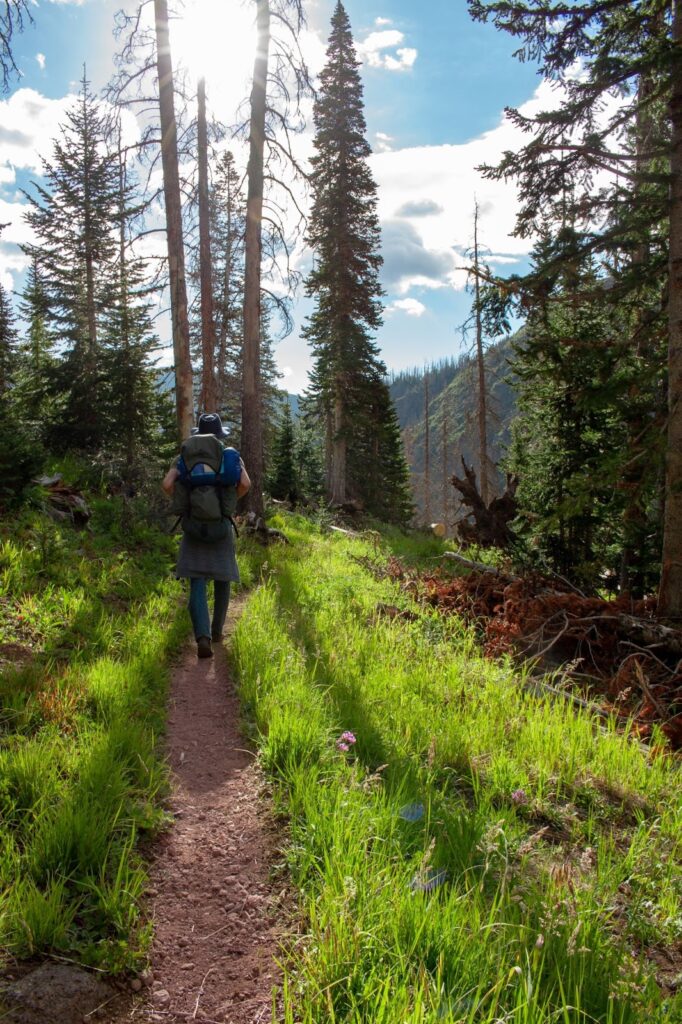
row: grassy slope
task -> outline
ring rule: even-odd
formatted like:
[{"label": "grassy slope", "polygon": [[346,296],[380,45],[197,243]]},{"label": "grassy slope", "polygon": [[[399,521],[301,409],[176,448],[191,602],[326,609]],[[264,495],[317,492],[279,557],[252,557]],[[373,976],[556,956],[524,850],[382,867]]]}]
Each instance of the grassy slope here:
[{"label": "grassy slope", "polygon": [[85,533],[58,526],[38,512],[4,525],[0,533],[0,644],[32,648],[34,655],[27,665],[0,663],[0,946],[18,957],[52,950],[113,971],[133,966],[143,958],[150,930],[141,916],[138,900],[145,884],[145,870],[135,844],[164,820],[155,799],[165,786],[165,772],[154,748],[163,725],[168,661],[187,633],[186,615],[178,615],[178,587],[170,575],[174,541],[123,516],[116,501],[96,500],[91,530]]},{"label": "grassy slope", "polygon": [[[440,1020],[485,1023],[682,1021],[682,1001],[661,991],[652,979],[648,952],[680,945],[682,785],[676,764],[662,755],[648,756],[634,743],[562,704],[550,704],[524,694],[510,667],[484,661],[457,622],[420,609],[414,621],[380,618],[374,610],[380,601],[408,607],[408,599],[390,582],[377,582],[356,557],[383,558],[370,544],[321,535],[306,522],[289,517],[277,523],[292,538],[292,546],[268,550],[263,586],[250,597],[235,638],[235,657],[245,701],[259,728],[262,761],[277,781],[277,794],[290,821],[288,857],[310,930],[289,963],[285,1000],[287,1021],[404,1024]],[[358,736],[349,753],[338,752],[334,740],[348,728]],[[404,821],[399,810],[416,801],[425,807],[420,821]],[[445,883],[420,892],[436,870]]]}]

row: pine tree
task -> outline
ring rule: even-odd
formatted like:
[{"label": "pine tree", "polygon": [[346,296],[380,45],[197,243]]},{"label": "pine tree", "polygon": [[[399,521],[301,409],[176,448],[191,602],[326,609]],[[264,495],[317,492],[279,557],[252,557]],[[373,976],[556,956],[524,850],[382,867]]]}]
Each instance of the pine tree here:
[{"label": "pine tree", "polygon": [[121,457],[124,479],[131,481],[155,444],[159,434],[158,409],[160,398],[156,385],[156,374],[151,362],[152,354],[158,343],[152,328],[150,290],[146,280],[144,261],[131,254],[131,229],[140,207],[135,183],[130,175],[119,135],[118,160],[118,189],[116,218],[119,240],[115,277],[111,286],[102,331],[104,346],[104,406],[109,426],[108,452],[114,457]]},{"label": "pine tree", "polygon": [[321,498],[324,492],[324,437],[319,428],[319,418],[314,407],[309,408],[306,399],[302,399],[299,408],[299,416],[295,423],[295,461],[296,473],[300,491],[300,497],[306,502],[314,502]]},{"label": "pine tree", "polygon": [[[394,485],[393,472],[382,465],[381,457],[404,459],[401,446],[387,454],[386,445],[399,442],[392,429],[391,408],[383,365],[372,334],[382,325],[382,292],[378,277],[381,264],[376,186],[369,167],[361,82],[348,17],[340,0],[333,14],[327,57],[314,110],[316,153],[312,160],[312,202],[308,239],[315,252],[315,265],[307,280],[307,291],[317,304],[304,332],[313,349],[314,365],[311,390],[326,425],[326,487],[329,500],[338,505],[357,498],[372,512],[378,495],[386,493],[387,505],[401,506],[401,499],[392,502],[387,489]],[[356,455],[361,451],[371,460],[364,463]],[[376,418],[389,415],[388,423]]]},{"label": "pine tree", "polygon": [[10,390],[15,381],[17,362],[17,334],[15,326],[15,317],[5,289],[0,284],[0,401],[9,402]]},{"label": "pine tree", "polygon": [[44,459],[44,453],[38,439],[38,423],[35,409],[24,403],[18,393],[17,382],[20,372],[17,360],[17,335],[13,310],[5,289],[0,286],[0,511],[19,502],[23,492],[31,483],[32,478],[41,470]]},{"label": "pine tree", "polygon": [[[612,580],[618,579],[626,526],[625,510],[632,502],[622,482],[633,455],[627,440],[634,407],[641,400],[650,411],[655,402],[630,343],[632,315],[627,307],[614,307],[604,298],[612,281],[597,273],[589,257],[577,258],[573,232],[566,227],[558,241],[546,238],[536,246],[534,270],[542,274],[544,259],[556,264],[558,243],[573,254],[552,287],[532,307],[513,365],[519,388],[519,417],[514,425],[509,468],[518,474],[519,528],[535,551],[562,574],[576,578],[584,585],[598,586],[605,571]],[[630,587],[640,593],[645,582],[651,583],[656,560],[653,548],[660,535],[655,522],[661,423],[650,417],[641,440],[649,446],[648,472],[638,471],[640,489],[637,499],[642,509],[637,584]],[[632,380],[640,377],[640,399],[632,396]]]},{"label": "pine tree", "polygon": [[84,449],[96,449],[103,443],[107,430],[102,404],[103,382],[101,367],[102,346],[99,334],[100,317],[107,304],[111,265],[115,251],[115,238],[111,229],[116,217],[117,174],[114,157],[107,147],[107,123],[104,111],[91,92],[84,73],[78,98],[68,111],[55,144],[53,162],[43,161],[44,185],[34,185],[35,195],[27,195],[30,207],[27,218],[39,239],[39,244],[23,247],[30,259],[39,261],[42,285],[50,311],[51,329],[65,351],[56,383],[64,396],[60,422],[55,433],[56,444]]},{"label": "pine tree", "polygon": [[272,497],[279,500],[288,500],[294,503],[298,496],[298,483],[295,463],[294,434],[294,429],[289,402],[287,398],[283,403],[280,423],[276,431],[272,445],[269,473],[269,491]]}]

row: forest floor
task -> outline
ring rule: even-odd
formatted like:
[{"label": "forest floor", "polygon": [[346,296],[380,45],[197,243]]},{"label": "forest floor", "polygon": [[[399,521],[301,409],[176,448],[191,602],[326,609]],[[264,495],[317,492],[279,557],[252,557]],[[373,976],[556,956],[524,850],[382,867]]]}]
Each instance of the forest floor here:
[{"label": "forest floor", "polygon": [[[270,868],[277,861],[277,838],[264,798],[264,781],[240,728],[240,710],[225,648],[214,644],[215,658],[198,660],[192,643],[172,674],[165,750],[173,781],[169,807],[175,823],[153,846],[148,908],[155,930],[146,984],[135,1004],[116,1020],[167,1022],[214,1021],[224,1024],[253,1024],[271,1019],[273,986],[281,983],[276,958],[283,932],[282,896],[274,890]],[[226,646],[244,601],[236,600],[230,608],[225,642]]]}]

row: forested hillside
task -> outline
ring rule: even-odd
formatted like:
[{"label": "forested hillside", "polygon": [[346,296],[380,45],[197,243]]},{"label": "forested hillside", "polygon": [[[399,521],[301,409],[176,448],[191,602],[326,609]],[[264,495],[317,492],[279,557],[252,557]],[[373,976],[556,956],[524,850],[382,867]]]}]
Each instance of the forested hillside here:
[{"label": "forested hillside", "polygon": [[[462,473],[461,458],[476,466],[478,461],[478,444],[476,434],[477,397],[475,360],[468,355],[458,360],[396,374],[391,378],[390,389],[399,419],[419,522],[429,523],[439,519],[451,530],[459,501],[451,483],[452,473]],[[510,442],[510,425],[516,413],[516,393],[513,386],[514,375],[510,365],[513,355],[513,346],[521,340],[517,336],[490,346],[485,354],[490,402],[487,428],[490,460],[500,468]],[[426,446],[426,405],[428,399],[429,454],[428,497],[425,470]],[[503,474],[501,467],[496,476],[498,488],[502,488]]]}]

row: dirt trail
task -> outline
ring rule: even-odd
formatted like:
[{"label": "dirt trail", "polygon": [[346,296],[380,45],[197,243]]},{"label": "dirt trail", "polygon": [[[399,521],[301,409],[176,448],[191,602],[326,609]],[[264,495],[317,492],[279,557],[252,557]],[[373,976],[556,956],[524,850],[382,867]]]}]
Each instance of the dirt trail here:
[{"label": "dirt trail", "polygon": [[[239,729],[239,708],[224,649],[214,644],[215,658],[198,661],[193,644],[174,673],[169,705],[167,754],[173,775],[172,809],[176,824],[159,840],[150,874],[150,909],[155,929],[149,989],[128,1016],[131,1020],[160,1022],[213,1021],[222,1024],[254,1024],[271,1020],[272,989],[279,979],[275,960],[279,952],[278,900],[268,873],[276,855],[276,835],[262,800],[262,780]],[[238,600],[230,607],[225,644],[229,642],[240,609]]]}]

